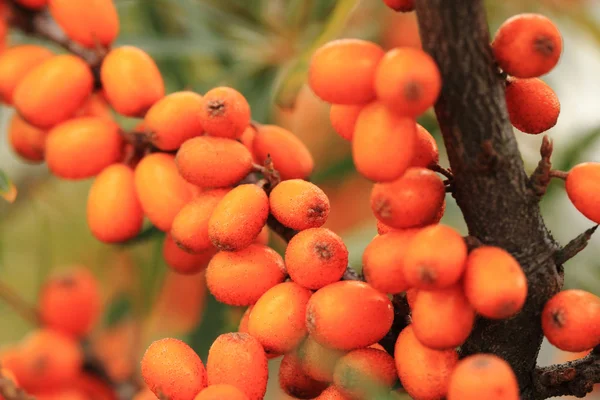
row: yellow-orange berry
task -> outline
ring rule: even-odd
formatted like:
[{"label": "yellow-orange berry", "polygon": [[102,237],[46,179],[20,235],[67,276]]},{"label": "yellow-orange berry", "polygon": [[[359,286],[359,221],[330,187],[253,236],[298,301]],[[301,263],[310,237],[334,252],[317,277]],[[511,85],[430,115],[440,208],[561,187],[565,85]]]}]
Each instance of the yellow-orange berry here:
[{"label": "yellow-orange berry", "polygon": [[245,184],[236,187],[227,193],[215,208],[209,220],[208,230],[210,239],[216,248],[223,250],[240,250],[251,244],[260,233],[266,222],[269,212],[268,198],[263,189],[251,184]]},{"label": "yellow-orange berry", "polygon": [[192,400],[207,384],[207,372],[201,360],[191,347],[182,341],[174,338],[166,338],[153,342],[147,349],[141,361],[141,370],[144,381],[158,398],[165,397],[174,400]]},{"label": "yellow-orange berry", "polygon": [[75,115],[77,117],[98,117],[103,118],[109,120],[113,120],[113,117],[110,106],[108,104],[102,91],[97,91],[90,96],[83,104],[79,109]]},{"label": "yellow-orange berry", "polygon": [[254,243],[265,245],[269,244],[270,234],[270,230],[268,226],[269,225],[265,225],[255,240]]},{"label": "yellow-orange berry", "polygon": [[492,354],[476,354],[465,358],[458,363],[451,376],[447,396],[448,400],[477,400],[481,399],[498,400],[516,400],[520,399],[518,382],[512,369],[508,363],[502,359]]},{"label": "yellow-orange berry", "polygon": [[324,382],[333,382],[334,369],[337,362],[346,352],[341,350],[333,349],[322,345],[310,336],[307,337],[307,338],[298,349],[298,355],[304,372],[313,379]]},{"label": "yellow-orange berry", "polygon": [[67,121],[55,127],[49,131],[46,141],[45,157],[48,167],[53,174],[65,179],[84,179],[97,175],[105,168],[121,159],[124,145],[123,139],[119,132],[119,127],[116,123],[97,117],[82,117]]},{"label": "yellow-orange berry", "polygon": [[512,78],[508,80],[506,91],[506,102],[511,124],[522,132],[530,134],[538,134],[548,130],[556,125],[560,112],[560,103],[558,98],[554,91],[544,82],[540,79],[536,78],[528,79],[520,79]]},{"label": "yellow-orange berry", "polygon": [[410,308],[412,309],[414,306],[419,290],[415,288],[411,288],[406,291],[406,298]]},{"label": "yellow-orange berry", "polygon": [[[72,117],[92,93],[94,79],[90,69],[83,59],[72,55],[58,55],[45,60],[32,69],[20,80],[13,93],[13,104],[21,116],[29,123],[41,128],[49,128]],[[60,103],[60,107],[55,106]]]},{"label": "yellow-orange berry", "polygon": [[562,37],[557,27],[547,18],[538,14],[520,14],[510,18],[503,23],[496,33],[492,45],[494,55],[499,65],[507,74],[520,78],[529,78],[538,77],[547,73],[558,63],[562,50]]},{"label": "yellow-orange berry", "polygon": [[68,389],[45,390],[40,393],[35,393],[37,400],[86,400],[89,398],[81,390],[66,388]]},{"label": "yellow-orange berry", "polygon": [[245,311],[240,320],[238,327],[238,332],[244,333],[248,333],[248,325],[249,317],[253,307],[253,305],[250,305]]},{"label": "yellow-orange berry", "polygon": [[421,49],[402,47],[388,51],[382,59],[377,69],[375,77],[375,87],[378,98],[392,110],[399,115],[415,118],[433,106],[439,95],[441,88],[441,75],[435,61]]},{"label": "yellow-orange berry", "polygon": [[271,191],[269,199],[271,212],[276,219],[284,225],[296,230],[304,230],[310,228],[316,228],[321,226],[326,222],[330,209],[330,204],[327,195],[317,186],[301,179],[291,179],[280,183]]},{"label": "yellow-orange berry", "polygon": [[243,391],[232,385],[226,384],[216,384],[207,387],[200,392],[194,399],[195,400],[248,400],[249,399]]},{"label": "yellow-orange berry", "polygon": [[362,105],[353,105],[333,104],[330,109],[330,121],[333,128],[342,138],[351,141],[353,138],[357,119],[361,111],[365,107]]},{"label": "yellow-orange berry", "polygon": [[148,109],[164,96],[165,92],[164,82],[159,70],[153,59],[141,49],[131,46],[123,46],[110,51],[104,59],[101,68],[101,80],[108,101],[118,113],[126,116],[137,117],[142,117]]},{"label": "yellow-orange berry", "polygon": [[252,170],[252,154],[244,145],[234,140],[218,137],[202,136],[190,139],[183,143],[177,154],[176,161],[180,174],[189,182],[202,187],[225,187],[234,185],[244,178]]},{"label": "yellow-orange berry", "polygon": [[347,396],[339,389],[336,386],[332,385],[326,389],[317,397],[313,400],[351,400],[351,398]]},{"label": "yellow-orange berry", "polygon": [[208,135],[233,139],[239,138],[250,123],[251,113],[249,104],[243,95],[234,89],[227,87],[217,87],[207,92],[204,97],[198,115]]},{"label": "yellow-orange berry", "polygon": [[387,183],[378,183],[373,186],[371,197],[371,207],[378,220],[393,228],[400,229],[425,226],[435,219],[443,205],[445,196],[445,188],[443,183],[436,173],[424,168],[415,167],[409,169],[397,180]]},{"label": "yellow-orange berry", "polygon": [[242,144],[251,152],[253,151],[253,145],[254,139],[257,133],[257,129],[252,125],[249,125],[244,131],[239,139]]},{"label": "yellow-orange berry", "polygon": [[209,385],[228,384],[236,387],[244,392],[249,400],[262,400],[266,392],[268,373],[268,366],[265,352],[258,340],[246,333],[228,333],[219,336],[213,343],[210,348],[207,361],[208,379]]},{"label": "yellow-orange berry", "polygon": [[392,9],[396,11],[403,12],[409,12],[414,10],[415,6],[415,0],[383,0],[386,5]]},{"label": "yellow-orange berry", "polygon": [[465,294],[477,312],[485,317],[495,319],[502,319],[511,317],[520,311],[524,304],[527,296],[527,279],[518,262],[505,250],[497,247],[489,246],[483,246],[474,250],[469,254],[463,280]]},{"label": "yellow-orange berry", "polygon": [[321,47],[314,53],[310,62],[308,82],[313,92],[323,100],[335,104],[363,104],[375,99],[374,77],[376,69],[384,54],[380,46],[372,42],[356,39],[338,39],[330,42]]},{"label": "yellow-orange berry", "polygon": [[581,290],[565,290],[557,294],[546,303],[542,313],[542,326],[544,334],[550,343],[562,350],[572,352],[581,352],[592,348],[600,344],[600,298],[591,293]]},{"label": "yellow-orange berry", "polygon": [[47,132],[31,125],[24,121],[17,113],[12,116],[8,131],[9,142],[12,148],[19,156],[28,161],[34,163],[38,163],[43,161],[45,156],[45,145],[47,136]]},{"label": "yellow-orange berry", "polygon": [[181,274],[187,274],[185,275],[195,274],[205,269],[211,259],[215,254],[216,250],[212,248],[193,254],[185,251],[178,246],[172,238],[170,234],[166,234],[163,244],[163,257],[168,266],[175,271]]},{"label": "yellow-orange berry", "polygon": [[321,382],[314,379],[305,373],[298,355],[293,352],[284,355],[279,368],[279,386],[285,393],[296,399],[313,399],[326,389],[328,385],[326,382]]},{"label": "yellow-orange berry", "polygon": [[379,182],[387,182],[400,178],[410,165],[414,155],[416,136],[416,124],[413,119],[397,117],[390,112],[386,106],[379,102],[375,102],[363,108],[357,120],[352,145],[353,160],[359,173],[371,180]]},{"label": "yellow-orange berry", "polygon": [[51,51],[41,46],[33,45],[20,45],[4,50],[0,55],[0,100],[5,103],[12,104],[13,100],[13,94],[15,89],[24,77],[34,68],[43,62],[51,58],[53,55]]},{"label": "yellow-orange berry", "polygon": [[38,9],[42,8],[47,5],[48,1],[49,0],[17,0],[16,2],[20,4],[25,7],[33,9]]},{"label": "yellow-orange berry", "polygon": [[366,399],[371,398],[377,393],[389,391],[398,379],[394,359],[386,352],[382,350],[370,348],[366,348],[352,351],[340,358],[335,367],[334,378],[335,385],[345,393],[353,398]]},{"label": "yellow-orange berry", "polygon": [[434,138],[424,127],[417,123],[417,131],[414,154],[411,162],[411,166],[416,167],[421,167],[426,168],[439,162],[439,152],[437,144]]},{"label": "yellow-orange berry", "polygon": [[176,150],[188,139],[203,134],[203,128],[200,116],[200,111],[202,108],[202,96],[190,91],[183,91],[173,93],[161,99],[152,106],[148,111],[144,119],[144,128],[152,143],[158,148],[162,150]]},{"label": "yellow-orange berry", "polygon": [[587,218],[597,223],[600,223],[600,163],[594,163],[590,162],[580,164],[572,168],[568,174],[565,186],[568,197],[575,207]]},{"label": "yellow-orange berry", "polygon": [[[386,295],[376,290],[366,283],[355,281],[341,281],[329,285],[316,292],[309,301],[306,314],[306,325],[311,336],[322,345],[342,350],[350,350],[368,346],[382,339],[389,330],[393,321],[393,307]],[[338,328],[344,326],[343,331]]]}]

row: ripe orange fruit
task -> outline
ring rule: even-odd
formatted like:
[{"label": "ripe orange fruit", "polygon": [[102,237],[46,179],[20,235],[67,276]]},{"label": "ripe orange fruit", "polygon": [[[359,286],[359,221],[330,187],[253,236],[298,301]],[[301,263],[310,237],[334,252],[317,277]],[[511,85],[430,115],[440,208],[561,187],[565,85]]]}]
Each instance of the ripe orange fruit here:
[{"label": "ripe orange fruit", "polygon": [[333,104],[330,109],[330,121],[333,128],[343,139],[351,141],[353,138],[357,119],[364,106],[362,105],[353,105]]},{"label": "ripe orange fruit", "polygon": [[600,223],[600,195],[597,194],[600,193],[600,163],[594,163],[590,162],[579,164],[572,168],[568,174],[566,181],[566,191],[570,200],[577,209],[585,216],[596,223]]},{"label": "ripe orange fruit", "polygon": [[280,388],[287,394],[296,399],[313,399],[326,389],[328,385],[326,382],[321,382],[314,379],[305,373],[302,367],[301,361],[298,355],[293,352],[284,355],[279,368],[278,380]]},{"label": "ripe orange fruit", "polygon": [[13,150],[22,158],[29,162],[38,163],[43,161],[45,156],[45,147],[47,132],[31,125],[24,121],[17,113],[12,116],[8,131],[8,136],[9,142]]},{"label": "ripe orange fruit", "polygon": [[208,135],[233,139],[239,138],[250,123],[251,113],[249,104],[243,95],[234,89],[227,87],[217,87],[207,92],[203,98],[201,107],[198,115]]},{"label": "ripe orange fruit", "polygon": [[298,355],[304,372],[313,379],[323,382],[333,382],[334,369],[337,362],[346,352],[324,346],[319,343],[309,335],[298,349]]},{"label": "ripe orange fruit", "polygon": [[236,387],[232,385],[226,384],[216,384],[207,387],[200,392],[193,400],[221,400],[225,399],[230,400],[249,400],[245,393]]},{"label": "ripe orange fruit", "polygon": [[35,45],[22,45],[6,49],[0,53],[0,100],[7,104],[13,104],[13,94],[15,89],[24,77],[34,68],[43,62],[53,57],[53,53],[44,47]]},{"label": "ripe orange fruit", "polygon": [[292,179],[279,183],[271,192],[269,198],[271,212],[276,219],[284,225],[296,230],[303,230],[322,226],[326,221],[329,214],[330,206],[329,200],[326,194],[317,186],[301,179]]},{"label": "ripe orange fruit", "polygon": [[313,400],[351,400],[351,398],[343,394],[336,386],[332,385],[326,389],[318,396]]},{"label": "ripe orange fruit", "polygon": [[388,392],[392,387],[398,378],[394,360],[388,353],[383,350],[371,348],[364,348],[351,351],[339,359],[335,367],[334,376],[334,383],[341,391],[350,397],[364,399],[373,398],[375,393]]},{"label": "ripe orange fruit", "polygon": [[447,396],[448,400],[477,400],[481,399],[498,400],[516,400],[520,399],[519,388],[516,376],[508,363],[502,359],[492,354],[476,354],[463,359],[458,363],[451,376]]},{"label": "ripe orange fruit", "polygon": [[193,254],[185,251],[178,246],[172,238],[170,234],[166,234],[163,244],[163,257],[168,266],[173,270],[179,274],[192,275],[197,273],[207,268],[209,262],[216,253],[216,249],[212,248]]},{"label": "ripe orange fruit", "polygon": [[506,92],[506,97],[507,107],[512,125],[524,133],[533,134],[538,134],[548,130],[556,125],[560,112],[560,103],[558,98],[552,89],[540,79],[536,78],[528,79],[522,79],[512,78],[507,81]]},{"label": "ripe orange fruit", "polygon": [[412,167],[421,167],[426,168],[439,162],[439,152],[437,144],[434,138],[424,127],[417,123],[417,134],[415,144],[415,149],[411,164]]},{"label": "ripe orange fruit", "polygon": [[97,91],[90,96],[83,104],[75,115],[77,117],[98,117],[103,118],[109,120],[113,120],[111,109],[106,100],[104,96],[103,91]]},{"label": "ripe orange fruit", "polygon": [[409,12],[414,10],[415,6],[415,0],[384,0],[384,2],[387,6],[396,11],[403,12]]}]

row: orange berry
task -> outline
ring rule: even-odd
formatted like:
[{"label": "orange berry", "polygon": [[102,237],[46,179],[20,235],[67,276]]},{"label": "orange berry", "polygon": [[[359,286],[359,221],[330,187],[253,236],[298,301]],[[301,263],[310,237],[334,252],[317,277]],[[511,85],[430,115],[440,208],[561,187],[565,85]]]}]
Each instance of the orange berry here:
[{"label": "orange berry", "polygon": [[268,373],[268,366],[265,352],[258,340],[246,333],[227,333],[219,336],[213,343],[210,348],[207,361],[208,379],[209,385],[226,384],[234,386],[243,391],[249,400],[262,400],[266,392]]},{"label": "orange berry", "polygon": [[125,116],[142,117],[144,113],[165,95],[164,81],[157,66],[152,58],[141,49],[131,46],[123,46],[110,51],[104,59],[101,68],[101,80],[107,99],[117,112]]},{"label": "orange berry", "polygon": [[434,138],[424,127],[417,123],[417,132],[415,144],[415,149],[411,164],[412,167],[421,167],[426,168],[439,162],[439,152],[437,144]]},{"label": "orange berry", "polygon": [[47,59],[33,68],[23,77],[15,88],[13,94],[13,103],[17,111],[27,122],[40,128],[49,128],[72,117],[92,93],[94,79],[91,70],[84,60],[73,55],[58,55]]},{"label": "orange berry", "polygon": [[419,342],[413,331],[412,326],[407,326],[400,334],[396,342],[394,356],[399,377],[403,387],[412,398],[423,400],[437,400],[445,397],[448,389],[451,374],[458,361],[458,353],[454,350],[436,350],[428,348]]},{"label": "orange berry", "polygon": [[253,305],[250,305],[245,311],[239,323],[238,328],[238,332],[243,333],[248,333],[248,325],[249,317],[253,307]]},{"label": "orange berry", "polygon": [[381,235],[394,231],[396,231],[396,229],[389,226],[385,224],[379,220],[376,221],[376,226],[378,234]]},{"label": "orange berry", "polygon": [[443,205],[445,196],[445,188],[443,183],[436,173],[425,168],[411,167],[397,180],[387,183],[378,183],[373,186],[371,197],[371,207],[376,217],[381,221],[392,228],[401,229],[424,226],[430,224],[435,219]]},{"label": "orange berry", "polygon": [[560,102],[554,91],[544,82],[540,79],[536,78],[528,79],[520,79],[512,78],[508,80],[506,88],[506,102],[511,124],[522,132],[530,134],[538,134],[548,130],[556,125],[560,112]]},{"label": "orange berry", "polygon": [[195,400],[248,400],[248,396],[242,391],[236,387],[232,385],[226,384],[218,384],[209,386],[201,391],[194,399]]},{"label": "orange berry", "polygon": [[394,360],[386,351],[370,348],[366,348],[352,351],[340,358],[335,367],[334,378],[335,385],[350,397],[362,399],[373,398],[375,393],[390,390],[398,378]]},{"label": "orange berry", "polygon": [[210,217],[208,230],[211,241],[217,249],[230,251],[243,249],[252,243],[260,233],[266,222],[269,212],[268,198],[263,189],[251,184],[243,184],[229,191],[218,204]]},{"label": "orange berry", "polygon": [[562,350],[572,352],[581,352],[592,348],[600,344],[600,297],[582,290],[565,290],[557,294],[546,303],[542,313],[542,326],[544,334],[550,343]]},{"label": "orange berry", "polygon": [[501,248],[490,246],[482,246],[472,251],[468,256],[464,279],[464,291],[469,301],[478,313],[487,318],[496,319],[503,319],[511,317],[518,313],[524,305],[527,295],[527,279],[519,264],[510,253]]},{"label": "orange berry", "polygon": [[362,105],[351,105],[333,104],[330,109],[330,121],[333,128],[342,138],[351,141],[353,138],[356,124],[358,117],[364,106]]},{"label": "orange berry", "polygon": [[274,217],[284,225],[296,230],[304,230],[310,228],[316,228],[321,226],[326,222],[330,209],[330,204],[327,195],[317,186],[301,179],[291,179],[280,183],[271,191],[269,199],[271,211]]},{"label": "orange berry", "polygon": [[115,5],[113,0],[76,1],[70,0],[48,0],[50,13],[69,38],[85,47],[94,49],[100,47],[109,47],[119,34],[119,19]]},{"label": "orange berry", "polygon": [[52,52],[44,47],[35,45],[22,45],[6,49],[0,53],[0,99],[3,103],[12,104],[13,100],[13,94],[15,89],[24,77],[34,68],[43,62],[53,57]]},{"label": "orange berry", "polygon": [[235,252],[221,251],[214,256],[208,266],[206,276],[208,288],[215,298],[222,303],[235,306],[247,306],[256,303],[263,294],[276,285],[284,281],[286,275],[284,263],[282,257],[272,249],[266,246],[258,244],[252,244],[243,249]]},{"label": "orange berry", "polygon": [[193,275],[205,269],[212,258],[215,254],[216,250],[211,248],[195,254],[190,253],[185,251],[178,246],[172,238],[170,234],[166,234],[163,245],[163,256],[165,261],[169,267],[180,274]]},{"label": "orange berry", "polygon": [[414,120],[409,118],[401,118],[394,115],[380,102],[375,102],[363,108],[358,118],[352,143],[352,150],[353,158],[357,171],[370,180],[381,182],[392,181],[401,177],[410,165],[413,158],[416,138],[416,124]]},{"label": "orange berry", "polygon": [[48,1],[49,0],[16,0],[16,2],[25,7],[33,9],[38,9],[42,8],[47,5]]},{"label": "orange berry", "polygon": [[441,91],[441,74],[433,58],[422,50],[408,47],[403,47],[389,50],[382,59],[377,69],[375,77],[375,88],[379,99],[398,115],[415,118],[434,105]]},{"label": "orange berry", "polygon": [[300,359],[294,352],[284,355],[280,365],[278,378],[280,388],[288,395],[296,399],[313,399],[326,389],[328,385],[326,382],[322,382],[315,380],[304,372]]},{"label": "orange berry", "polygon": [[343,392],[335,386],[332,385],[326,389],[318,396],[313,400],[351,400],[351,398],[343,394]]},{"label": "orange berry", "polygon": [[203,134],[203,128],[200,116],[200,111],[202,108],[202,96],[190,91],[182,91],[173,93],[157,101],[148,111],[144,119],[144,127],[152,143],[158,148],[162,150],[177,150],[187,139]]},{"label": "orange berry", "polygon": [[312,172],[314,166],[314,162],[312,156],[306,147],[293,133],[286,129],[273,125],[261,125],[258,129],[252,144],[254,157],[256,162],[263,165],[269,156],[272,161],[275,169],[279,172],[282,179],[285,180],[297,178],[302,179],[307,178]]},{"label": "orange berry", "polygon": [[227,87],[217,87],[207,92],[204,97],[198,115],[208,135],[225,138],[236,139],[241,136],[250,123],[251,113],[249,104],[243,95],[234,89]]},{"label": "orange berry", "polygon": [[411,288],[406,291],[406,298],[410,308],[414,308],[414,304],[416,303],[416,299],[419,292],[419,290],[415,288]]},{"label": "orange berry", "polygon": [[384,54],[383,50],[376,44],[368,41],[356,39],[338,39],[330,42],[321,47],[314,53],[310,62],[308,82],[314,93],[323,100],[335,104],[363,104],[375,99],[375,89],[373,83],[376,69]]},{"label": "orange berry", "polygon": [[28,161],[34,163],[38,163],[43,161],[45,156],[45,145],[47,136],[47,132],[31,125],[24,121],[17,113],[12,116],[8,131],[9,142],[12,148],[19,156]]},{"label": "orange berry", "polygon": [[348,250],[340,237],[328,229],[322,228],[311,228],[298,233],[290,240],[285,252],[285,263],[288,273],[293,281],[309,289],[316,290],[341,279],[348,265]]},{"label": "orange berry", "polygon": [[403,12],[409,12],[414,10],[415,8],[415,0],[383,0],[386,5],[392,9],[396,11]]},{"label": "orange berry", "polygon": [[[394,314],[392,304],[386,295],[376,290],[364,282],[352,281],[341,281],[329,285],[316,292],[309,301],[306,314],[306,325],[311,336],[322,345],[341,350],[350,350],[368,346],[377,342],[385,336],[392,325]],[[345,329],[340,329],[341,325]]]},{"label": "orange berry", "polygon": [[307,334],[305,320],[307,305],[312,293],[307,289],[293,282],[284,282],[273,287],[261,296],[254,306],[249,318],[248,330],[251,335],[258,339],[268,353],[285,353],[294,349]]},{"label": "orange berry", "polygon": [[144,381],[158,398],[165,397],[172,400],[192,400],[201,390],[207,386],[207,372],[201,360],[191,347],[182,341],[174,338],[166,338],[153,342],[147,349],[141,361],[141,370]]},{"label": "orange berry", "polygon": [[239,139],[242,144],[251,152],[253,151],[253,145],[254,139],[257,133],[257,131],[255,127],[251,125],[249,125],[244,131]]},{"label": "orange berry", "polygon": [[315,340],[310,335],[307,338],[298,349],[298,355],[304,372],[313,379],[322,382],[333,382],[334,369],[337,362],[345,353],[344,351],[330,348],[322,345]]},{"label": "orange berry", "polygon": [[448,400],[473,400],[486,399],[493,400],[520,400],[518,381],[512,369],[508,363],[502,359],[492,354],[476,354],[465,358],[458,363],[451,376],[447,396]]},{"label": "orange berry", "polygon": [[252,154],[244,145],[234,140],[216,137],[203,136],[190,139],[183,143],[177,154],[176,161],[179,172],[189,182],[202,187],[225,187],[234,185],[243,179],[252,170]]},{"label": "orange berry", "polygon": [[40,400],[88,400],[88,398],[81,390],[66,388],[68,389],[63,389],[53,390],[49,391],[45,390],[40,394],[36,393],[35,399]]},{"label": "orange berry", "polygon": [[384,293],[397,294],[407,290],[409,286],[404,277],[404,258],[410,242],[419,229],[408,229],[406,230],[394,231],[381,235],[376,236],[368,245],[363,254],[363,273],[366,281],[374,288]]},{"label": "orange berry", "polygon": [[117,124],[113,122],[97,117],[82,117],[67,121],[55,127],[49,131],[46,141],[45,157],[48,167],[53,174],[64,179],[84,179],[97,175],[110,165],[117,162],[122,158],[124,142]]},{"label": "orange berry", "polygon": [[492,45],[494,55],[499,65],[507,74],[520,78],[534,78],[545,74],[552,70],[558,62],[562,51],[562,37],[557,27],[547,18],[538,14],[518,14],[505,21],[496,32]]},{"label": "orange berry", "polygon": [[600,163],[595,163],[589,162],[577,165],[569,171],[566,181],[566,191],[570,200],[576,208],[587,218],[597,223],[600,223]]},{"label": "orange berry", "polygon": [[270,236],[270,232],[269,227],[265,225],[255,240],[254,243],[265,245],[268,245]]},{"label": "orange berry", "polygon": [[83,372],[78,375],[73,385],[75,390],[81,393],[84,400],[117,400],[116,394],[114,388],[103,379],[87,372]]},{"label": "orange berry", "polygon": [[78,117],[98,117],[103,118],[109,120],[113,120],[111,109],[101,91],[99,91],[91,95],[83,104],[78,111],[75,116]]}]

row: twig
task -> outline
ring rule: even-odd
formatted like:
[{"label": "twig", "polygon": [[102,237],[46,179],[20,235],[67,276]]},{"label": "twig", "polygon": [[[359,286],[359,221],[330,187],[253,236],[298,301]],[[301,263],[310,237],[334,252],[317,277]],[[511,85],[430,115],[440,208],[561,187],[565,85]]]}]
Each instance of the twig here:
[{"label": "twig", "polygon": [[568,172],[566,172],[558,170],[551,170],[549,173],[550,177],[559,179],[566,180],[568,176]]},{"label": "twig", "polygon": [[35,400],[36,398],[26,393],[23,389],[16,387],[15,383],[10,379],[2,375],[0,371],[0,398],[3,398],[5,400]]},{"label": "twig", "polygon": [[566,245],[560,249],[556,251],[554,255],[554,259],[557,265],[561,265],[574,257],[585,248],[588,244],[592,236],[595,232],[599,225],[597,225],[591,228],[590,228],[572,240]]},{"label": "twig", "polygon": [[445,177],[450,181],[454,180],[454,176],[450,169],[446,169],[442,167],[438,164],[433,164],[428,167],[428,168],[433,171],[439,173]]},{"label": "twig", "polygon": [[281,179],[279,172],[275,169],[274,164],[269,154],[264,162],[264,167],[257,163],[253,163],[253,171],[262,174],[266,180],[268,184],[265,188],[268,194],[276,185],[280,183]]},{"label": "twig", "polygon": [[541,198],[545,193],[552,177],[551,173],[552,171],[551,157],[553,150],[553,143],[546,134],[543,138],[542,144],[540,150],[541,160],[529,179],[529,184],[532,191],[537,198]]},{"label": "twig", "polygon": [[5,283],[0,281],[0,298],[9,305],[24,319],[28,321],[32,324],[36,326],[40,324],[40,320],[38,311],[21,297],[17,292]]}]

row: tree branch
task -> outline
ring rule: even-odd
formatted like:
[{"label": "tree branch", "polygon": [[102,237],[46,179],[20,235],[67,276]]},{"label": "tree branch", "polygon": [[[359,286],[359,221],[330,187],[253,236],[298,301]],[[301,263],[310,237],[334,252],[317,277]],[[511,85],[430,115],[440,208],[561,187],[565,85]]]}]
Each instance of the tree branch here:
[{"label": "tree branch", "polygon": [[574,257],[585,248],[588,244],[592,236],[598,228],[598,224],[578,236],[572,240],[566,245],[554,253],[554,259],[557,265],[562,265],[569,260]]}]

